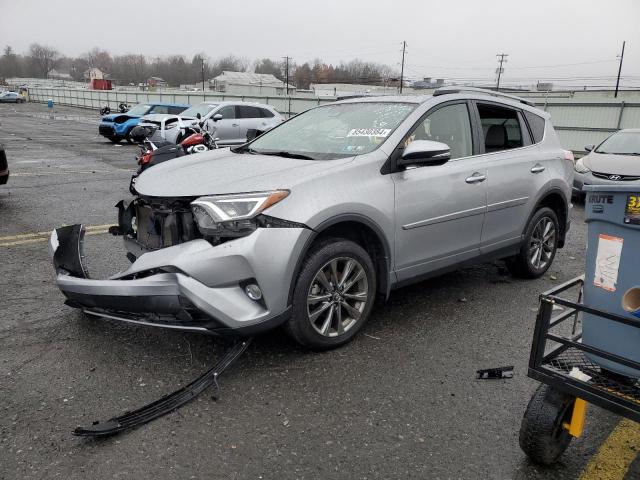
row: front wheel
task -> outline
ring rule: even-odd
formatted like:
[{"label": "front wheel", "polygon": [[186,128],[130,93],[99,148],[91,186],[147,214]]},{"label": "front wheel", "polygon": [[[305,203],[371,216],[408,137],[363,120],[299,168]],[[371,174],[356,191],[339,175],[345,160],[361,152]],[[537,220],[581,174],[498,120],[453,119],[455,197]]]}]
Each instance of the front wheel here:
[{"label": "front wheel", "polygon": [[535,392],[528,405],[523,418],[519,434],[519,443],[521,448],[534,463],[545,465],[550,465],[558,459],[570,444],[572,437],[564,427],[563,424],[570,421],[575,401],[574,397],[560,392],[545,384],[541,384]]},{"label": "front wheel", "polygon": [[557,251],[559,231],[559,223],[556,213],[548,207],[543,207],[535,212],[528,225],[520,252],[515,256],[507,259],[506,264],[510,272],[517,277],[533,279],[542,276],[551,266]]},{"label": "front wheel", "polygon": [[294,289],[292,316],[286,325],[287,332],[300,344],[311,349],[322,350],[334,348],[349,342],[364,325],[372,309],[376,292],[376,277],[374,265],[368,253],[356,243],[344,239],[334,238],[323,242],[311,250],[303,264]]}]

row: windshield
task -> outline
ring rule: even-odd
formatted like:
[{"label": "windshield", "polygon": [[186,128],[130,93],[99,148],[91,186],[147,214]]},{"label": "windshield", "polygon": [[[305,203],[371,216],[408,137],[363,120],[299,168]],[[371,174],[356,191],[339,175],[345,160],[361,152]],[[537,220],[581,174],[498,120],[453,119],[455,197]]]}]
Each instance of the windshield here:
[{"label": "windshield", "polygon": [[141,116],[146,114],[151,108],[151,106],[147,104],[138,104],[133,107],[127,111],[128,114],[133,115]]},{"label": "windshield", "polygon": [[296,116],[272,131],[266,133],[250,144],[249,148],[256,153],[269,153],[282,152],[307,157],[313,160],[324,160],[347,157],[369,153],[379,147],[417,105],[409,103],[362,102],[356,103],[335,104],[316,108]]},{"label": "windshield", "polygon": [[618,132],[607,139],[601,144],[600,144],[596,150],[597,153],[606,154],[631,155],[640,155],[640,132]]},{"label": "windshield", "polygon": [[201,117],[204,117],[216,107],[217,107],[217,104],[198,104],[187,109],[183,111],[179,116],[184,117],[197,118],[197,114],[200,113]]}]

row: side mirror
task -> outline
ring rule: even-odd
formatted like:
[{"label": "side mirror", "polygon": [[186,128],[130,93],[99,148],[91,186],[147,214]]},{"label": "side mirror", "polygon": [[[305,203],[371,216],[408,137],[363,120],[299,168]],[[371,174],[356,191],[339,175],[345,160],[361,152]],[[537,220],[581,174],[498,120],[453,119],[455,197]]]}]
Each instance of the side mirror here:
[{"label": "side mirror", "polygon": [[196,114],[196,117],[199,121],[201,118],[201,114],[199,112]]},{"label": "side mirror", "polygon": [[447,162],[450,158],[450,149],[448,145],[440,142],[425,140],[413,140],[404,150],[401,157],[397,162],[399,166],[418,165],[441,165]]},{"label": "side mirror", "polygon": [[213,119],[214,123],[215,122],[222,119],[223,118],[222,114],[218,114],[220,113],[213,115],[212,119]]},{"label": "side mirror", "polygon": [[594,150],[595,146],[594,144],[589,144],[584,147],[585,149],[585,151],[590,152]]}]

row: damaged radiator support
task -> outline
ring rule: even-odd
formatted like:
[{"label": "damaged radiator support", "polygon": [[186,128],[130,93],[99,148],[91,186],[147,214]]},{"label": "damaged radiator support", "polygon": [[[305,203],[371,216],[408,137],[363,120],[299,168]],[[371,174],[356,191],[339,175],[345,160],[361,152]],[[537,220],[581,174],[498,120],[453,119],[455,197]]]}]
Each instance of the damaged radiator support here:
[{"label": "damaged radiator support", "polygon": [[221,360],[212,368],[188,385],[160,399],[134,411],[128,412],[121,416],[112,418],[104,422],[96,422],[88,428],[77,427],[72,434],[77,436],[94,437],[112,435],[147,423],[159,417],[174,411],[197,396],[209,387],[213,387],[212,398],[217,399],[219,395],[219,387],[217,381],[220,375],[236,360],[245,352],[251,341],[251,337],[239,341],[229,348]]}]

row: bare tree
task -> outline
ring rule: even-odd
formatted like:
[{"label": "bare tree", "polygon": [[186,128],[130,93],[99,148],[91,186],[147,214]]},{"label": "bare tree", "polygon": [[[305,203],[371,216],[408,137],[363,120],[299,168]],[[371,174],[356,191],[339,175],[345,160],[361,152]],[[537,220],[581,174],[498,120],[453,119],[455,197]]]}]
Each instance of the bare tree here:
[{"label": "bare tree", "polygon": [[34,43],[30,45],[29,54],[37,68],[38,72],[42,78],[46,78],[49,72],[55,65],[56,61],[59,57],[59,52],[54,48]]}]

